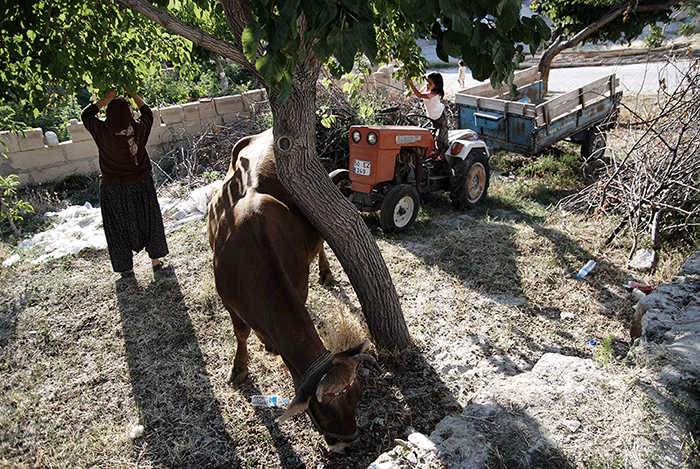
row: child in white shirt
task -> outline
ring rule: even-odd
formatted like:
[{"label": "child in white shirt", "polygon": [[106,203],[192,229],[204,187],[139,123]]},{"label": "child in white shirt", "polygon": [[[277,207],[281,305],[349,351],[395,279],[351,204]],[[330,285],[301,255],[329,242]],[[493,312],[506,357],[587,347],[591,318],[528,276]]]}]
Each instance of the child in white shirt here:
[{"label": "child in white shirt", "polygon": [[423,99],[427,115],[434,121],[438,130],[437,137],[438,159],[442,159],[447,149],[448,143],[448,129],[446,113],[444,112],[445,106],[440,99],[444,97],[444,88],[442,74],[435,72],[428,75],[426,84],[419,91],[411,79],[407,79],[407,83],[413,92],[413,96]]}]

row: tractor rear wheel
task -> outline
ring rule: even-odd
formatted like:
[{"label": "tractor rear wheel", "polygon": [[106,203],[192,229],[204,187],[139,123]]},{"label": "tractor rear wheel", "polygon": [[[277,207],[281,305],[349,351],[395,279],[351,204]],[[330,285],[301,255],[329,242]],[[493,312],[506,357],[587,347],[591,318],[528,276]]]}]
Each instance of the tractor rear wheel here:
[{"label": "tractor rear wheel", "polygon": [[392,232],[400,232],[406,230],[415,220],[419,211],[420,203],[419,194],[414,186],[402,184],[391,189],[382,202],[380,213],[380,226],[385,233]]},{"label": "tractor rear wheel", "polygon": [[458,210],[465,210],[471,208],[483,200],[486,196],[489,184],[490,173],[490,169],[487,157],[484,151],[477,150],[472,150],[465,159],[456,163],[452,169],[451,180],[451,191],[450,195],[453,206]]},{"label": "tractor rear wheel", "polygon": [[351,200],[353,196],[353,192],[351,186],[351,181],[349,177],[349,171],[346,169],[337,169],[328,174],[334,184],[340,191],[346,199]]}]

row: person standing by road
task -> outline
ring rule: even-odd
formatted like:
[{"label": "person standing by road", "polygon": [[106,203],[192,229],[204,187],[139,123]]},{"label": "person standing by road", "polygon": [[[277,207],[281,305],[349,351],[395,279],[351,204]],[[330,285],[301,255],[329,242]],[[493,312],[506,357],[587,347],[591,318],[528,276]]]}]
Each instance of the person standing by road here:
[{"label": "person standing by road", "polygon": [[[98,146],[100,173],[100,202],[104,229],[113,270],[123,277],[134,277],[133,253],[145,248],[151,260],[154,273],[162,268],[161,258],[169,253],[160,209],[152,176],[152,165],[146,147],[154,118],[150,107],[137,95],[125,90],[139,108],[140,118],[134,119],[132,107],[128,100],[117,96],[117,89],[112,89],[100,100],[87,106],[81,113],[82,121]],[[98,111],[106,105],[106,120],[97,119]]]},{"label": "person standing by road", "polygon": [[423,99],[423,100],[428,117],[434,121],[438,131],[437,137],[438,159],[443,158],[448,146],[448,123],[444,104],[441,100],[444,96],[444,87],[442,74],[435,72],[429,74],[425,84],[419,92],[412,80],[409,77],[406,82],[412,90],[413,96]]},{"label": "person standing by road", "polygon": [[458,83],[462,89],[465,87],[466,73],[466,66],[463,60],[461,58],[458,63],[459,70],[458,77],[457,79]]}]

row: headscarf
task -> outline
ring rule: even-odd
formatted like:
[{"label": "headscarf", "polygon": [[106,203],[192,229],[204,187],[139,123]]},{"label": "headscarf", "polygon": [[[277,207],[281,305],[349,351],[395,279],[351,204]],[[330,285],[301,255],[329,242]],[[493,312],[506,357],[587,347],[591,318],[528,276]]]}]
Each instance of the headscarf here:
[{"label": "headscarf", "polygon": [[134,137],[134,126],[132,120],[127,126],[124,130],[116,133],[115,135],[126,136],[129,149],[132,159],[135,165],[139,164],[137,159],[138,145]]},{"label": "headscarf", "polygon": [[105,124],[108,131],[116,135],[126,136],[130,154],[135,165],[138,165],[137,155],[138,149],[138,145],[134,137],[133,112],[130,103],[122,97],[111,100],[107,107]]},{"label": "headscarf", "polygon": [[133,114],[131,106],[129,102],[123,98],[119,97],[110,101],[107,107],[105,123],[108,131],[115,134],[125,129],[129,123],[133,120]]}]

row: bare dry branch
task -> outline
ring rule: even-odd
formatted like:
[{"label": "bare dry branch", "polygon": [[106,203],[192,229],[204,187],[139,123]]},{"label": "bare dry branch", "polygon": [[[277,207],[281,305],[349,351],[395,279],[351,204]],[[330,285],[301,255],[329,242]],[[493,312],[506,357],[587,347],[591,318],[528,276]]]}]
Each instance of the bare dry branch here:
[{"label": "bare dry branch", "polygon": [[561,200],[558,205],[561,210],[620,217],[622,221],[606,240],[608,245],[624,228],[628,229],[633,241],[633,252],[643,236],[648,236],[656,250],[661,244],[664,237],[679,230],[686,231],[700,222],[700,148],[697,143],[700,136],[700,61],[670,59],[666,66],[681,73],[679,84],[674,90],[667,90],[663,82],[657,98],[657,111],[651,114],[648,110],[628,109],[635,120],[627,128],[621,151],[613,152],[612,158],[596,161],[595,182],[579,192]]}]

